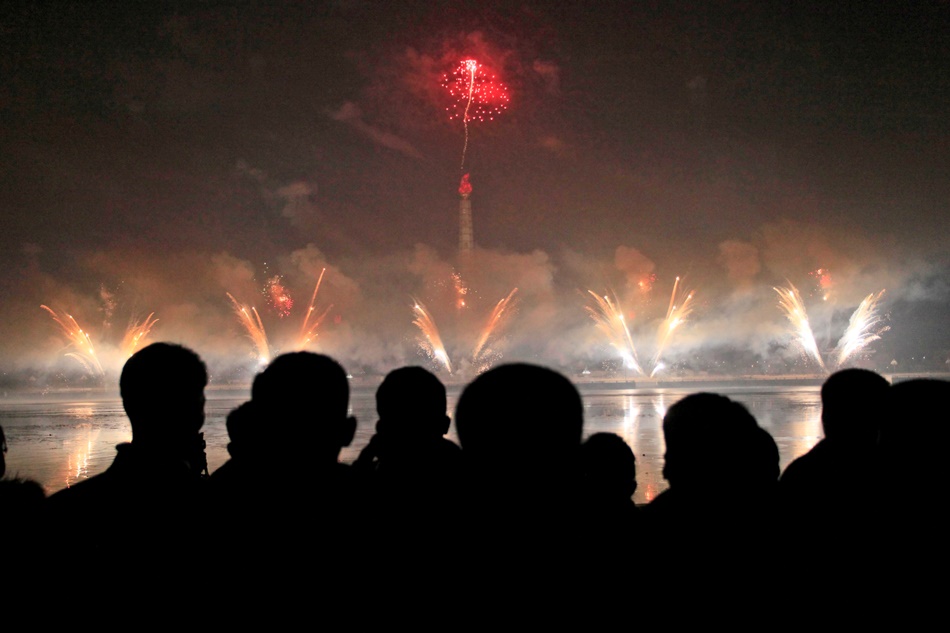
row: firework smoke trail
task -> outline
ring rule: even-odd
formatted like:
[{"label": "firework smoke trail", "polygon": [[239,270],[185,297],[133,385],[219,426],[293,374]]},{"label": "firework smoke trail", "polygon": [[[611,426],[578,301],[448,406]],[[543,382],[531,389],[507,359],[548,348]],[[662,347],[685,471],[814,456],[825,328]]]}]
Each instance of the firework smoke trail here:
[{"label": "firework smoke trail", "polygon": [[414,299],[413,313],[416,315],[413,323],[419,328],[422,335],[419,339],[419,344],[429,357],[441,363],[449,373],[452,373],[452,366],[441,340],[437,327],[423,304]]},{"label": "firework smoke trail", "polygon": [[891,328],[882,324],[882,318],[878,312],[878,304],[885,291],[881,290],[878,294],[869,294],[860,304],[850,318],[848,327],[835,348],[836,362],[836,368],[840,369],[847,360],[870,343],[880,339],[882,334]]},{"label": "firework smoke trail", "polygon": [[444,74],[442,84],[449,92],[455,103],[446,109],[452,113],[449,118],[462,118],[465,135],[460,170],[464,172],[464,168],[469,136],[468,123],[473,120],[484,121],[486,117],[490,120],[506,108],[509,98],[506,86],[484,72],[482,65],[473,59],[464,59],[451,74]]},{"label": "firework smoke trail", "polygon": [[644,373],[638,362],[635,347],[622,313],[615,306],[608,296],[600,296],[589,289],[589,293],[595,300],[598,307],[586,306],[585,308],[595,322],[597,326],[607,337],[612,346],[619,352],[626,367],[633,369],[640,375]]},{"label": "firework smoke trail", "polygon": [[102,301],[102,308],[104,315],[103,325],[107,328],[111,327],[111,320],[117,306],[117,302],[115,298],[115,294],[107,289],[104,284],[100,284],[99,296]]},{"label": "firework smoke trail", "polygon": [[823,371],[827,371],[816,342],[800,295],[796,287],[789,282],[788,287],[773,288],[780,297],[779,305],[793,326],[793,332],[805,351],[809,355],[816,361]]},{"label": "firework smoke trail", "polygon": [[65,356],[73,358],[82,364],[87,371],[96,376],[104,376],[104,371],[97,356],[90,337],[82,329],[71,315],[65,313],[62,318],[54,311],[46,305],[39,306],[48,312],[59,326],[69,341],[67,347],[74,346],[76,351],[66,352]]},{"label": "firework smoke trail", "polygon": [[477,362],[484,347],[492,334],[496,332],[498,328],[498,324],[506,312],[513,297],[518,289],[514,288],[507,297],[499,301],[493,310],[474,348],[472,357],[473,361]]},{"label": "firework smoke trail", "polygon": [[687,292],[677,304],[676,300],[680,277],[676,277],[666,316],[660,327],[658,348],[652,360],[653,369],[651,373],[651,378],[661,368],[660,359],[662,354],[665,349],[674,330],[684,322],[692,311],[691,301],[694,295],[693,291]]},{"label": "firework smoke trail", "polygon": [[226,293],[233,305],[235,313],[246,330],[250,338],[256,347],[258,359],[262,364],[269,362],[270,358],[270,349],[264,328],[262,322],[258,313],[254,307],[248,307],[238,302],[230,293]]},{"label": "firework smoke trail", "polygon": [[332,304],[327,307],[316,319],[315,321],[311,321],[315,308],[315,303],[326,269],[324,266],[319,276],[303,321],[298,339],[297,346],[298,349],[303,349],[317,336],[316,331],[331,308]]},{"label": "firework smoke trail", "polygon": [[126,359],[132,356],[146,338],[154,325],[158,319],[153,319],[154,312],[148,315],[143,322],[133,321],[126,330],[120,348]]}]

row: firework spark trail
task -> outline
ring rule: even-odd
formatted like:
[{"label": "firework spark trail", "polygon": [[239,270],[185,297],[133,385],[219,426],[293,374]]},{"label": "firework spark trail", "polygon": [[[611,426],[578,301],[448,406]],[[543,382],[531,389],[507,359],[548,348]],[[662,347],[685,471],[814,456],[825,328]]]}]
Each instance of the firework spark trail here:
[{"label": "firework spark trail", "polygon": [[95,351],[90,337],[78,324],[70,314],[64,314],[62,318],[53,310],[45,305],[39,306],[48,312],[59,326],[69,341],[67,347],[74,346],[76,351],[65,352],[65,356],[70,357],[80,362],[89,373],[98,376],[104,376],[104,371]]},{"label": "firework spark trail", "polygon": [[460,169],[463,173],[469,137],[468,125],[471,120],[484,121],[486,117],[490,120],[507,107],[508,97],[507,87],[493,76],[484,72],[483,67],[476,59],[464,59],[451,74],[444,74],[442,84],[456,102],[446,109],[451,112],[449,119],[462,118],[465,136]]},{"label": "firework spark trail", "polygon": [[314,310],[314,304],[326,270],[325,266],[321,271],[314,289],[301,329],[300,337],[304,339],[309,328],[308,328],[310,319]]},{"label": "firework spark trail", "polygon": [[635,347],[622,313],[615,306],[608,296],[600,296],[589,289],[589,294],[595,299],[597,307],[589,306],[585,308],[595,322],[597,326],[607,337],[612,346],[619,352],[626,367],[634,369],[639,375],[644,373],[638,361]]},{"label": "firework spark trail", "polygon": [[678,287],[680,281],[680,277],[678,275],[675,279],[666,316],[666,320],[669,320],[670,316],[671,316],[675,306],[674,305],[675,300]]},{"label": "firework spark trail", "polygon": [[464,142],[460,167],[460,171],[464,173],[464,165],[468,142],[468,128],[469,112],[474,94],[475,74],[479,64],[473,60],[467,60],[463,62],[469,74],[468,82],[469,86],[468,97],[463,117],[464,137]]},{"label": "firework spark trail", "polygon": [[694,295],[693,291],[687,292],[680,302],[676,303],[677,292],[679,285],[680,277],[676,277],[666,317],[660,327],[658,348],[652,360],[653,369],[650,376],[653,376],[660,367],[660,358],[665,349],[674,330],[684,322],[692,311],[691,301]]},{"label": "firework spark trail", "polygon": [[870,343],[880,339],[882,334],[891,328],[883,324],[883,320],[878,311],[878,304],[885,291],[881,290],[878,294],[869,294],[860,304],[850,318],[848,327],[839,341],[835,349],[836,367],[840,369],[847,360]]},{"label": "firework spark trail", "polygon": [[420,347],[426,352],[429,357],[441,363],[449,373],[452,373],[452,367],[447,353],[443,345],[437,327],[424,305],[413,298],[414,303],[413,312],[416,316],[413,322],[420,330],[422,336],[418,339]]},{"label": "firework spark trail", "polygon": [[304,349],[317,335],[317,330],[325,317],[333,306],[331,303],[316,319],[315,321],[311,321],[315,308],[315,303],[326,269],[324,266],[319,276],[303,321],[297,343],[297,349]]},{"label": "firework spark trail", "polygon": [[825,364],[818,349],[802,300],[797,288],[789,282],[788,287],[772,287],[780,297],[779,305],[793,326],[793,333],[807,354],[815,360],[823,371],[827,371]]},{"label": "firework spark trail", "polygon": [[297,349],[303,349],[318,336],[317,331],[328,313],[333,306],[331,303],[312,323],[309,328],[304,332],[298,340],[297,345]]},{"label": "firework spark trail", "polygon": [[506,297],[498,302],[492,312],[474,348],[472,357],[473,361],[478,362],[481,353],[485,345],[491,336],[497,331],[499,323],[506,312],[511,302],[512,298],[518,289],[514,288]]},{"label": "firework spark trail", "polygon": [[148,315],[143,321],[133,321],[126,330],[120,348],[126,359],[132,356],[132,355],[144,341],[158,319],[153,319],[154,312]]},{"label": "firework spark trail", "polygon": [[262,364],[270,361],[270,350],[264,327],[258,313],[254,307],[248,307],[238,302],[230,293],[226,293],[233,305],[235,312],[250,338],[256,347],[258,359]]}]

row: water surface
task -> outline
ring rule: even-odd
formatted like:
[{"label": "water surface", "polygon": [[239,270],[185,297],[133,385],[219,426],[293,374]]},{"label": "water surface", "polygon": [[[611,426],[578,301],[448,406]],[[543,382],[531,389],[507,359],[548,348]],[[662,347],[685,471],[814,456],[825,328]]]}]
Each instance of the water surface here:
[{"label": "water surface", "polygon": [[[115,445],[131,439],[130,425],[117,395],[101,393],[40,393],[20,396],[8,395],[0,401],[0,421],[8,441],[7,475],[27,477],[38,481],[51,493],[104,470],[115,456]],[[597,432],[613,432],[624,438],[636,454],[638,487],[633,499],[639,503],[646,503],[667,487],[662,474],[664,445],[661,426],[662,418],[669,406],[696,389],[659,388],[655,389],[610,388],[588,389],[581,387],[585,408],[585,436]],[[763,427],[771,433],[779,447],[781,468],[810,449],[821,437],[819,386],[789,387],[763,386],[715,389],[745,404]],[[225,421],[227,413],[250,397],[247,389],[214,389],[207,392],[206,420],[204,429],[209,467],[212,471],[228,460]],[[356,387],[351,395],[351,413],[357,417],[358,429],[353,443],[341,452],[341,461],[352,462],[372,436],[376,420],[374,389]],[[458,395],[458,389],[449,389],[448,413],[452,415]],[[447,437],[457,442],[453,423]],[[538,420],[538,433],[544,433],[544,420]]]}]

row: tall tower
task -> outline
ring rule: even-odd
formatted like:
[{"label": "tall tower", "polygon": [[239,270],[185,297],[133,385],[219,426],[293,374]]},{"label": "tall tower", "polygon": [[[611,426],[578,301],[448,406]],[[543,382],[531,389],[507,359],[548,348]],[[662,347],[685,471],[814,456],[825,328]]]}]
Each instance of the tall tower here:
[{"label": "tall tower", "polygon": [[469,198],[472,191],[472,187],[469,181],[469,174],[465,173],[462,177],[458,191],[461,197],[459,211],[459,252],[461,257],[471,252],[474,246],[472,219],[471,201]]}]

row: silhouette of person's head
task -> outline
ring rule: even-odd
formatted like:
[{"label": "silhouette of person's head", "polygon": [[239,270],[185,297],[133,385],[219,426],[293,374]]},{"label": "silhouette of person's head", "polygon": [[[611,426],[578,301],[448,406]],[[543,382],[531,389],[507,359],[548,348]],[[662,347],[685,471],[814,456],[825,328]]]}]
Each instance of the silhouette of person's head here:
[{"label": "silhouette of person's head", "polygon": [[631,499],[637,487],[635,454],[628,444],[618,435],[614,433],[601,432],[590,435],[581,445],[581,465],[585,483],[591,489],[601,494],[619,499]]},{"label": "silhouette of person's head", "polygon": [[879,446],[884,463],[893,474],[893,487],[901,488],[901,482],[912,481],[914,485],[906,487],[908,492],[913,488],[920,490],[942,488],[947,479],[945,466],[947,445],[950,441],[950,428],[947,424],[946,408],[950,403],[950,381],[935,379],[912,379],[898,382],[890,387],[886,417],[881,429]]},{"label": "silhouette of person's head", "polygon": [[[282,354],[274,359],[253,381],[251,395],[257,415],[279,422],[273,428],[273,436],[257,438],[264,444],[279,443],[282,450],[307,453],[321,460],[337,461],[341,448],[349,445],[355,434],[356,418],[348,415],[349,403],[349,384],[346,372],[337,361],[326,355],[303,351]],[[293,442],[285,442],[288,436],[294,437]]]},{"label": "silhouette of person's head", "polygon": [[564,469],[576,469],[583,428],[583,408],[581,396],[576,387],[562,374],[541,366],[525,363],[512,363],[498,366],[479,375],[464,388],[457,403],[455,421],[457,433],[467,462],[480,469],[515,474],[544,476],[563,474]]},{"label": "silhouette of person's head", "polygon": [[255,433],[258,423],[256,404],[252,401],[246,401],[230,411],[226,418],[226,428],[229,439],[227,447],[228,452],[231,457],[238,457],[252,452],[255,440]]},{"label": "silhouette of person's head", "polygon": [[665,448],[663,474],[672,489],[705,490],[722,490],[723,486],[764,488],[774,485],[779,475],[779,456],[777,446],[769,433],[761,428],[745,406],[722,395],[710,393],[696,393],[687,396],[672,405],[664,416],[663,427]]},{"label": "silhouette of person's head", "polygon": [[203,425],[205,417],[205,399],[204,390],[208,381],[206,366],[195,352],[178,344],[159,342],[147,346],[132,355],[124,365],[119,382],[121,398],[132,427],[132,443],[136,445],[174,449],[193,446],[196,435]]},{"label": "silhouette of person's head", "polygon": [[376,428],[377,432],[386,434],[392,437],[402,437],[408,439],[426,437],[441,437],[447,433],[450,425],[450,419],[446,412],[447,406],[447,398],[445,386],[435,375],[422,367],[410,366],[396,369],[388,373],[376,391],[376,409],[379,417]]},{"label": "silhouette of person's head", "polygon": [[884,377],[872,371],[858,368],[850,368],[835,372],[824,381],[821,390],[822,410],[821,415],[823,431],[826,438],[851,444],[873,445],[877,442],[881,423],[886,412],[886,403],[890,384]]}]

